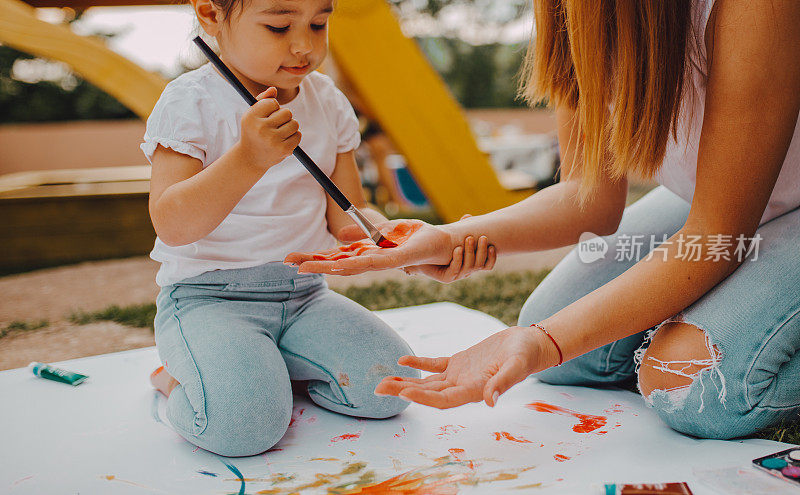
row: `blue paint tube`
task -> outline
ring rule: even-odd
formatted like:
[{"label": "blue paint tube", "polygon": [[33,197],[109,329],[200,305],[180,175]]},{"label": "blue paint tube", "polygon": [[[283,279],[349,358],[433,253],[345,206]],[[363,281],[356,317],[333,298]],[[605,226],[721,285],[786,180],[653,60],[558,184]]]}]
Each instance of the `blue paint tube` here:
[{"label": "blue paint tube", "polygon": [[29,363],[29,365],[34,375],[42,378],[65,383],[76,386],[86,380],[89,376],[72,372],[51,366],[44,363],[36,362]]}]

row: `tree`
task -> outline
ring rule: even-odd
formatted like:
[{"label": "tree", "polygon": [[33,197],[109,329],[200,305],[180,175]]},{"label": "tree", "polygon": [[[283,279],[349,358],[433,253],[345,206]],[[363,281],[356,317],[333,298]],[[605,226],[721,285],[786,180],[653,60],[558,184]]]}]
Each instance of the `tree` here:
[{"label": "tree", "polygon": [[520,28],[529,2],[525,0],[509,0],[502,2],[483,0],[389,0],[398,10],[406,31],[412,33],[428,59],[444,80],[459,103],[466,108],[487,107],[507,107],[524,106],[524,102],[517,98],[518,75],[527,47],[527,32],[518,40],[509,40],[509,30],[513,27]]},{"label": "tree", "polygon": [[[58,73],[58,78],[30,81],[24,81],[17,77],[20,67],[40,62],[34,66],[44,72],[46,68],[58,68],[58,64],[41,59],[8,46],[0,45],[0,123],[81,120],[95,120],[136,118],[135,114],[120,103],[115,98],[75,75],[63,65],[63,70],[49,71]],[[113,37],[116,33],[95,33],[107,39]],[[78,14],[71,22],[80,18]]]}]

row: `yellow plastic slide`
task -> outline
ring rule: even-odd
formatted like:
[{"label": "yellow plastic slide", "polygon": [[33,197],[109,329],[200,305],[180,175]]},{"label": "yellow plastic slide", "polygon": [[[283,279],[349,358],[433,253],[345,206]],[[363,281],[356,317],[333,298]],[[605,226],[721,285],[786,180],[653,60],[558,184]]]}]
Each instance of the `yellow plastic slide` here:
[{"label": "yellow plastic slide", "polygon": [[503,207],[523,199],[529,193],[508,191],[501,186],[487,158],[478,148],[461,108],[413,41],[405,37],[387,2],[383,0],[340,0],[331,23],[330,46],[337,64],[407,160],[409,168],[440,216],[446,221],[455,221],[465,213],[479,214]]}]

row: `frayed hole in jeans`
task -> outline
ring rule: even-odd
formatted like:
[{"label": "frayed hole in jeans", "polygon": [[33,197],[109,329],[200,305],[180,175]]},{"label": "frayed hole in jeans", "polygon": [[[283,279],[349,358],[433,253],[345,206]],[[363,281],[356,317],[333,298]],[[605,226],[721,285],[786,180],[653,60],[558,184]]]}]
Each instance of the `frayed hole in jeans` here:
[{"label": "frayed hole in jeans", "polygon": [[[653,388],[648,395],[643,392],[641,386],[641,374],[639,382],[639,389],[648,405],[653,406],[657,397],[660,405],[666,412],[671,412],[684,407],[692,385],[699,381],[700,391],[700,404],[697,412],[702,412],[704,408],[703,398],[707,380],[711,381],[717,390],[718,398],[724,408],[726,397],[726,385],[725,378],[720,369],[722,354],[718,347],[712,343],[708,333],[704,331],[697,325],[686,321],[681,314],[664,322],[655,329],[647,333],[645,340],[641,347],[635,351],[634,356],[637,375],[644,363],[651,370],[688,379],[689,383],[667,388],[663,387]],[[663,360],[647,354],[649,346],[659,329],[667,323],[681,323],[690,325],[703,332],[705,347],[709,358],[698,359],[674,360]]]}]

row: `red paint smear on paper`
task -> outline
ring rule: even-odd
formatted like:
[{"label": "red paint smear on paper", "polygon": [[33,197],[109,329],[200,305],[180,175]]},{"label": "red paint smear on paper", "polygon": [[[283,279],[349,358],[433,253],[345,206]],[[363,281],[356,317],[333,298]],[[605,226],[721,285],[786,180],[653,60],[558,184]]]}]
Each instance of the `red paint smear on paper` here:
[{"label": "red paint smear on paper", "polygon": [[539,412],[545,412],[568,416],[572,416],[578,419],[580,422],[571,428],[578,433],[590,433],[606,425],[608,419],[604,416],[584,414],[562,407],[548,404],[543,402],[534,402],[525,406]]},{"label": "red paint smear on paper", "polygon": [[500,441],[504,439],[520,443],[533,443],[523,437],[516,438],[507,432],[503,431],[501,432],[494,432],[495,438],[496,441]]},{"label": "red paint smear on paper", "polygon": [[297,410],[294,410],[291,417],[290,422],[288,426],[289,428],[293,427],[303,414],[304,412],[304,408],[301,408]]},{"label": "red paint smear on paper", "polygon": [[27,476],[15,481],[12,485],[13,486],[15,486],[25,481],[33,478],[34,476],[35,475],[31,475]]},{"label": "red paint smear on paper", "polygon": [[331,442],[336,442],[344,440],[348,440],[353,441],[360,438],[361,433],[357,433],[350,433],[331,438]]},{"label": "red paint smear on paper", "polygon": [[571,459],[570,457],[562,454],[557,454],[553,456],[555,460],[559,462],[563,462]]}]

